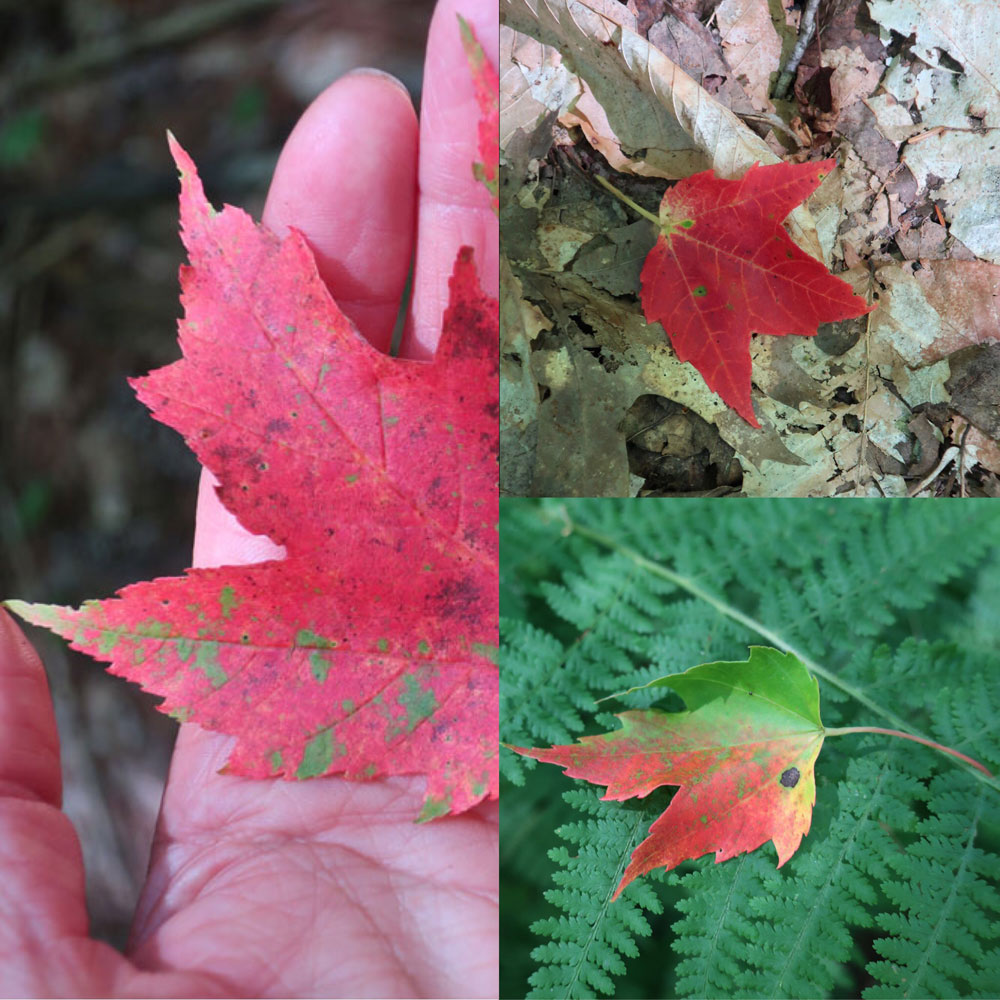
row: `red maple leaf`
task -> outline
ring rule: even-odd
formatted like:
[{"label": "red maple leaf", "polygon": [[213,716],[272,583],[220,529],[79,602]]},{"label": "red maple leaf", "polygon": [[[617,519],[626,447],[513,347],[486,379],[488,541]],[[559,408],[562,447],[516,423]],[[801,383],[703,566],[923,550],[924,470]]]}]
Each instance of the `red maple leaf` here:
[{"label": "red maple leaf", "polygon": [[238,738],[225,770],[242,776],[299,778],[338,773],[357,780],[395,773],[427,775],[423,818],[459,812],[497,793],[497,519],[498,304],[479,287],[469,247],[457,254],[438,352],[432,362],[391,358],[370,347],[341,312],[317,272],[312,252],[299,231],[281,241],[237,208],[211,209],[188,154],[170,139],[181,174],[181,221],[191,264],[181,272],[185,317],[179,326],[183,359],[132,383],[158,419],[181,432],[199,459],[220,480],[219,497],[245,528],[285,547],[287,558],[246,566],[203,569],[124,588],[117,599],[86,603],[79,609],[11,602],[13,611],[68,638],[74,647],[111,663],[110,669],[164,698],[162,711]]},{"label": "red maple leaf", "polygon": [[485,185],[491,196],[491,208],[496,215],[499,211],[499,81],[497,71],[486,57],[471,28],[459,14],[462,42],[472,75],[476,98],[480,111],[478,131],[478,147],[481,160],[473,165],[473,175]]},{"label": "red maple leaf", "polygon": [[759,426],[751,403],[751,362],[749,348],[751,334],[814,336],[820,324],[863,315],[871,310],[863,298],[792,242],[781,224],[790,211],[815,191],[835,160],[797,164],[753,165],[741,180],[721,180],[710,170],[685,178],[664,193],[659,215],[660,234],[641,271],[641,301],[646,320],[663,324],[679,360],[690,362],[702,375],[707,385],[752,425]]},{"label": "red maple leaf", "polygon": [[635,849],[613,898],[637,877],[657,867],[670,868],[714,850],[717,864],[773,840],[780,867],[796,850],[810,826],[815,797],[814,765],[824,741],[817,682],[796,656],[765,647],[752,647],[748,661],[704,664],[653,682],[647,687],[666,686],[683,696],[688,712],[632,711],[619,714],[623,729],[545,750],[512,748],[519,753],[563,767],[568,776],[607,786],[605,801],[643,797],[662,785],[681,786],[664,813],[652,824],[649,836]]}]

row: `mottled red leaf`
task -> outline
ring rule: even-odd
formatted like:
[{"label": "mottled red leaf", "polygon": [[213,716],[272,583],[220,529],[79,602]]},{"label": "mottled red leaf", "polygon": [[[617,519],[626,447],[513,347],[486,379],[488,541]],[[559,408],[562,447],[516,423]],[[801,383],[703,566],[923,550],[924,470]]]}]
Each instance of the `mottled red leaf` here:
[{"label": "mottled red leaf", "polygon": [[826,735],[820,720],[818,683],[795,656],[764,647],[752,647],[748,661],[704,664],[653,682],[646,687],[668,686],[682,696],[689,711],[670,713],[652,710],[621,712],[622,728],[616,732],[583,738],[576,744],[543,750],[513,748],[519,753],[563,767],[568,776],[607,786],[606,801],[643,797],[662,785],[680,786],[665,812],[652,824],[649,836],[635,849],[614,896],[635,878],[657,867],[672,868],[684,861],[715,851],[717,864],[773,840],[780,866],[791,857],[809,829],[815,797],[814,765]]},{"label": "mottled red leaf", "polygon": [[751,362],[749,350],[751,334],[814,336],[820,324],[863,315],[872,308],[845,282],[829,273],[823,264],[795,246],[781,224],[792,209],[811,195],[836,162],[830,161],[752,166],[740,180],[723,180],[709,170],[684,179],[666,191],[659,212],[660,235],[646,259],[641,275],[641,302],[648,322],[661,322],[679,359],[690,362],[702,374],[707,386],[754,426],[759,426],[751,402]]},{"label": "mottled red leaf", "polygon": [[432,361],[393,359],[372,348],[342,314],[319,276],[311,250],[297,230],[282,241],[234,207],[211,208],[189,157],[171,141],[182,180],[181,219],[191,265],[181,270],[185,319],[179,324],[183,359],[134,382],[138,395],[161,421],[180,431],[199,459],[220,480],[219,497],[244,527],[285,547],[287,558],[247,566],[189,570],[185,576],[129,586],[113,599],[72,608],[12,603],[14,611],[69,638],[74,647],[111,663],[110,669],[164,698],[163,711],[238,738],[226,768],[239,776],[301,778],[335,773],[359,780],[393,773],[427,775],[423,818],[464,810],[497,792],[497,518],[498,303],[481,291],[469,248],[458,252],[438,352]]},{"label": "mottled red leaf", "polygon": [[497,71],[486,57],[471,28],[465,20],[459,15],[462,42],[472,75],[476,98],[481,114],[478,131],[478,148],[481,161],[473,164],[474,176],[485,185],[491,196],[491,208],[496,215],[499,211],[499,83]]}]

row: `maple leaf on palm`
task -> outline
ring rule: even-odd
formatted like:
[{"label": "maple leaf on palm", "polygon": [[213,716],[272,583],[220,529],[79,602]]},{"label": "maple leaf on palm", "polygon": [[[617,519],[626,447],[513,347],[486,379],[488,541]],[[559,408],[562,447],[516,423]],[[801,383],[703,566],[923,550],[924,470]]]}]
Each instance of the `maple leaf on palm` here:
[{"label": "maple leaf on palm", "polygon": [[218,213],[207,203],[192,160],[171,138],[171,148],[181,173],[181,220],[191,265],[181,270],[185,319],[179,324],[183,359],[133,382],[139,396],[161,421],[180,431],[203,465],[218,477],[218,496],[244,527],[285,547],[286,558],[245,566],[204,569],[127,587],[114,599],[87,602],[79,609],[8,602],[24,619],[50,628],[163,699],[162,711],[238,737],[225,769],[240,776],[302,778],[333,773],[360,780],[393,773],[427,775],[423,818],[459,812],[497,793],[497,491],[498,303],[480,289],[469,247],[457,254],[438,352],[431,362],[391,358],[370,347],[336,305],[317,271],[312,251],[299,231],[281,240],[230,205]]},{"label": "maple leaf on palm", "polygon": [[[738,180],[720,179],[710,170],[683,179],[664,193],[658,218],[627,202],[657,225],[660,233],[641,271],[641,302],[647,322],[661,322],[679,359],[690,363],[700,372],[709,388],[753,426],[759,427],[752,405],[750,339],[752,334],[815,336],[820,324],[860,316],[873,309],[842,280],[829,273],[824,265],[794,244],[781,224],[794,207],[809,198],[836,163],[832,160],[799,164],[754,165]],[[606,180],[598,178],[604,185],[622,197]]]}]

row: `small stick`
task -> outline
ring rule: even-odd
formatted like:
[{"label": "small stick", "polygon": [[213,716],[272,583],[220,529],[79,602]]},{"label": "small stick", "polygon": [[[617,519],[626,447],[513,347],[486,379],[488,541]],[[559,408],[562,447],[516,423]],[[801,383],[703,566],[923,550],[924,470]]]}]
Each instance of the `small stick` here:
[{"label": "small stick", "polygon": [[964,461],[966,440],[971,429],[971,422],[967,422],[965,428],[962,433],[959,443],[960,454],[959,455],[959,474],[960,498],[966,498],[967,494],[965,483]]},{"label": "small stick", "polygon": [[800,62],[812,39],[816,26],[815,21],[820,0],[807,0],[800,24],[798,40],[788,61],[778,80],[772,96],[779,100],[784,99]]},{"label": "small stick", "polygon": [[947,449],[936,467],[914,490],[909,493],[910,498],[916,497],[934,481],[943,471],[948,466],[960,455],[960,447],[954,446]]},{"label": "small stick", "polygon": [[660,226],[660,219],[633,201],[613,185],[605,178],[599,174],[593,174],[596,180],[616,197],[635,211],[658,227]]}]

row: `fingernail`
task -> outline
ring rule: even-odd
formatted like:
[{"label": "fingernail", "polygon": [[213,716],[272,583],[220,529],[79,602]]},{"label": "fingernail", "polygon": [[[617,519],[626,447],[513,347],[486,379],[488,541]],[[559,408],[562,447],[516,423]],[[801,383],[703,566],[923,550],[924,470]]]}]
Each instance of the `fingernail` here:
[{"label": "fingernail", "polygon": [[380,78],[393,84],[409,97],[409,92],[404,83],[395,76],[383,70],[372,67],[358,67],[345,74],[348,76],[366,76]]}]

